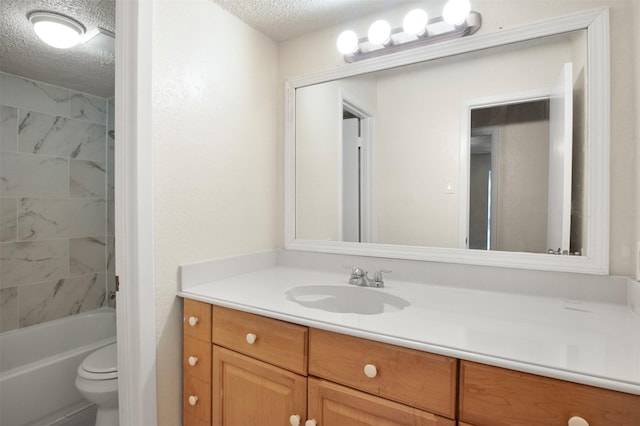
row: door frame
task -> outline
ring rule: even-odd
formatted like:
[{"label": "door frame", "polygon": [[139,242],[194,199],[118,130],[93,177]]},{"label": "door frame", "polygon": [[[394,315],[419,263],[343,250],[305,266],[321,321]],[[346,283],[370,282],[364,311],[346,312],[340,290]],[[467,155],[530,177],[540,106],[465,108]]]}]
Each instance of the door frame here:
[{"label": "door frame", "polygon": [[118,348],[117,358],[119,375],[119,417],[121,426],[157,425],[155,300],[152,153],[152,42],[153,2],[148,0],[116,0],[116,11],[115,130],[118,143],[115,152],[115,222],[116,274],[119,278],[120,286],[116,299],[117,332]]}]

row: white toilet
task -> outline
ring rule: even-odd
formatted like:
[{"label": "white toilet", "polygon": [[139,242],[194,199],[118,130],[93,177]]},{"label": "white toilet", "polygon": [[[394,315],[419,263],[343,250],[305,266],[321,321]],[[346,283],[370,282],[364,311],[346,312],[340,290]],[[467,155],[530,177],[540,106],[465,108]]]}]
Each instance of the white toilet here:
[{"label": "white toilet", "polygon": [[96,426],[118,426],[119,422],[118,411],[118,381],[117,358],[117,343],[113,343],[102,348],[94,352],[85,358],[78,368],[75,384],[83,397],[97,406]]}]

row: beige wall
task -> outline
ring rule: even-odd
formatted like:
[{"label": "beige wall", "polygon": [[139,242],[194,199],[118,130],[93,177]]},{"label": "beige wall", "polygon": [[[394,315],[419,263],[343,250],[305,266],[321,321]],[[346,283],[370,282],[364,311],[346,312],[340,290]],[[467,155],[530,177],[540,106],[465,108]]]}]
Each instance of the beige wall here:
[{"label": "beige wall", "polygon": [[280,240],[278,225],[281,212],[277,205],[276,134],[276,43],[232,17],[210,0],[173,1],[156,0],[154,5],[153,62],[153,126],[155,234],[158,420],[160,425],[181,425],[181,337],[182,315],[181,302],[177,297],[179,264],[278,247]]},{"label": "beige wall", "polygon": [[[534,0],[502,1],[474,0],[474,8],[483,14],[483,26],[480,32],[493,32],[499,29],[583,10],[608,6],[611,14],[611,76],[612,102],[611,125],[611,219],[610,233],[610,271],[612,275],[631,275],[634,264],[632,253],[634,244],[634,232],[628,232],[636,227],[635,208],[635,157],[631,153],[635,153],[635,101],[633,88],[635,84],[633,66],[633,37],[629,36],[633,28],[631,12],[633,5],[631,0],[590,1],[558,0],[550,1]],[[284,42],[279,45],[279,80],[281,84],[289,77],[344,65],[344,62],[335,48],[335,40],[338,34],[347,27],[353,28],[360,34],[365,34],[367,26],[377,15],[360,20],[352,25],[345,25],[312,33],[306,36]],[[282,114],[279,118],[279,145],[282,140]],[[397,25],[402,21],[399,17],[393,21]],[[433,15],[439,15],[440,11],[434,11]],[[282,144],[278,151],[282,153]]]}]

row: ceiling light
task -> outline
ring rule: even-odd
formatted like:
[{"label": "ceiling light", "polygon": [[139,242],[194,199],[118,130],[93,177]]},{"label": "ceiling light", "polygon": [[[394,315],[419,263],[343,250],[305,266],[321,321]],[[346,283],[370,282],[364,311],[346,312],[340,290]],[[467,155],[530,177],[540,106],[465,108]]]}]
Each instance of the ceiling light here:
[{"label": "ceiling light", "polygon": [[52,47],[63,49],[73,47],[79,42],[81,37],[84,33],[84,27],[78,22],[65,16],[49,12],[33,12],[28,17],[34,28],[34,30],[40,39]]},{"label": "ceiling light", "polygon": [[403,29],[405,33],[419,36],[424,34],[429,20],[427,12],[421,9],[415,9],[407,13],[403,21]]}]

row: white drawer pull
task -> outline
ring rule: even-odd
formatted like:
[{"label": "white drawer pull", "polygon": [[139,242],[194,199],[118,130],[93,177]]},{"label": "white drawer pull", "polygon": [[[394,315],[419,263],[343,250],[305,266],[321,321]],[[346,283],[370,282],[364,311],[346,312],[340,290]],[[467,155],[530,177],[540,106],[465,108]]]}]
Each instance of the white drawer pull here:
[{"label": "white drawer pull", "polygon": [[291,426],[299,426],[300,424],[300,419],[301,419],[299,415],[291,415],[289,419],[290,423]]},{"label": "white drawer pull", "polygon": [[189,325],[193,327],[194,326],[196,326],[199,320],[198,318],[194,316],[190,316],[188,320]]},{"label": "white drawer pull", "polygon": [[317,424],[318,423],[314,420],[312,419],[305,421],[305,426],[316,426]]},{"label": "white drawer pull", "polygon": [[255,334],[251,333],[247,333],[246,338],[247,343],[252,345],[253,344],[254,344],[257,338],[257,337]]},{"label": "white drawer pull", "polygon": [[194,366],[197,364],[198,360],[198,358],[193,356],[190,356],[188,359],[188,364],[193,367]]},{"label": "white drawer pull", "polygon": [[191,395],[190,397],[189,395],[188,401],[191,406],[195,406],[198,400],[198,397],[193,395]]},{"label": "white drawer pull", "polygon": [[581,417],[577,416],[573,416],[575,417],[571,417],[568,421],[568,426],[589,426],[589,424],[586,420]]},{"label": "white drawer pull", "polygon": [[377,369],[375,365],[371,364],[367,364],[366,366],[365,364],[364,371],[365,375],[370,378],[375,378],[377,375]]}]

